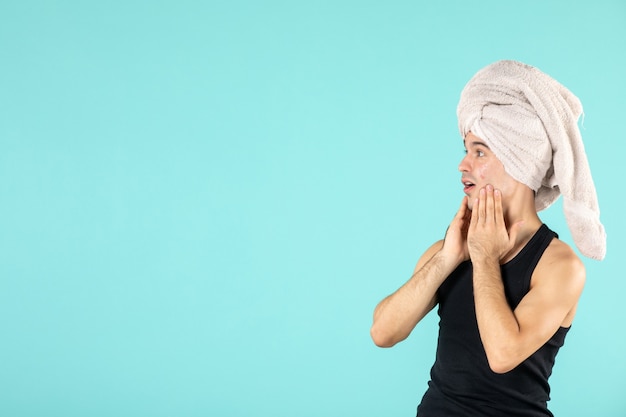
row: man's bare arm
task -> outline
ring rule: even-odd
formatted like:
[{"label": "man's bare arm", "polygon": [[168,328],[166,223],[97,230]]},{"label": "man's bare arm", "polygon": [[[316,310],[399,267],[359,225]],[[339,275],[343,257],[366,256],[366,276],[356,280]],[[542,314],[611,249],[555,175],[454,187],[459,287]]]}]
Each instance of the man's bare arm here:
[{"label": "man's bare arm", "polygon": [[[585,277],[584,266],[568,245],[555,239],[546,250],[533,274],[530,290],[513,312],[506,299],[500,269],[500,258],[506,251],[508,243],[503,243],[512,232],[506,230],[501,214],[501,198],[500,193],[489,188],[481,196],[478,206],[473,212],[468,243],[473,266],[473,279],[476,314],[480,334],[491,369],[495,372],[502,373],[510,371],[531,355],[548,341],[562,324],[571,320],[584,285]],[[493,241],[496,236],[501,236],[499,243]]]},{"label": "man's bare arm", "polygon": [[411,278],[395,292],[381,301],[375,309],[373,324],[370,331],[371,337],[376,345],[382,347],[390,347],[407,338],[417,324],[436,304],[436,291],[451,272],[463,261],[469,257],[467,249],[466,238],[469,215],[466,199],[463,199],[461,206],[447,230],[445,240],[436,242],[424,253],[418,262]]},{"label": "man's bare arm", "polygon": [[422,257],[418,263],[412,276],[406,283],[395,292],[384,299],[375,307],[373,324],[370,331],[371,336],[375,344],[380,347],[390,347],[407,338],[417,324],[436,304],[436,291],[447,276],[445,264],[439,250],[442,245],[440,241],[429,249]]},{"label": "man's bare arm", "polygon": [[478,263],[474,265],[474,292],[477,320],[480,334],[491,369],[495,372],[502,373],[510,371],[544,345],[565,322],[571,320],[584,285],[585,273],[583,264],[569,248],[558,248],[558,246],[567,246],[563,242],[555,241],[549,251],[562,254],[544,254],[541,263],[545,264],[537,269],[533,275],[531,288],[513,312],[506,301],[499,264]]}]

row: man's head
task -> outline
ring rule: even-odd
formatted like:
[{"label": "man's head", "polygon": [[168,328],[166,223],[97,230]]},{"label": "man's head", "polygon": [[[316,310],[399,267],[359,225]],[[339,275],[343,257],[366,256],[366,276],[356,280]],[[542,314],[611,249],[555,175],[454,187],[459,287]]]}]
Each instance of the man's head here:
[{"label": "man's head", "polygon": [[509,201],[520,201],[515,198],[525,195],[532,199],[532,191],[529,187],[515,179],[507,173],[502,163],[486,143],[482,139],[470,132],[464,137],[465,155],[461,161],[458,168],[462,175],[461,180],[463,184],[464,193],[469,197],[468,202],[469,209],[473,208],[474,199],[478,197],[480,189],[489,184],[502,192],[504,207],[506,212],[507,206]]},{"label": "man's head", "polygon": [[576,96],[551,77],[535,68],[516,61],[499,61],[482,69],[470,80],[462,91],[457,110],[460,131],[467,144],[467,138],[470,133],[482,140],[486,146],[502,164],[505,172],[514,179],[536,192],[535,202],[537,211],[547,208],[563,193],[564,199],[564,211],[573,237],[582,254],[601,260],[605,255],[606,236],[603,227],[599,220],[599,211],[596,194],[577,122],[582,112],[582,106]]}]

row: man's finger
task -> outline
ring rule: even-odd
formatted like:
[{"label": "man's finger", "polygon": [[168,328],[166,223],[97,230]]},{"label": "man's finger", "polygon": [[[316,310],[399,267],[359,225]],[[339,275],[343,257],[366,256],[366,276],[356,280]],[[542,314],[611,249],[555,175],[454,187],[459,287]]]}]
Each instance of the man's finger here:
[{"label": "man's finger", "polygon": [[494,211],[494,191],[493,186],[489,185],[487,185],[486,190],[486,209],[485,207],[486,216],[485,221],[494,221],[495,212]]},{"label": "man's finger", "polygon": [[500,190],[495,189],[497,190],[494,190],[494,212],[496,224],[499,225],[504,224],[504,221],[502,205],[502,196]]},{"label": "man's finger", "polygon": [[478,219],[479,221],[484,223],[486,219],[486,189],[482,188],[479,193],[479,215]]},{"label": "man's finger", "polygon": [[463,197],[463,198],[460,206],[455,217],[458,219],[461,219],[465,217],[465,215],[467,208],[467,201],[468,197],[466,196]]},{"label": "man's finger", "polygon": [[473,207],[471,211],[470,220],[470,227],[475,227],[476,223],[478,222],[479,214],[478,215],[479,210],[480,202],[478,198],[475,198],[474,201]]}]

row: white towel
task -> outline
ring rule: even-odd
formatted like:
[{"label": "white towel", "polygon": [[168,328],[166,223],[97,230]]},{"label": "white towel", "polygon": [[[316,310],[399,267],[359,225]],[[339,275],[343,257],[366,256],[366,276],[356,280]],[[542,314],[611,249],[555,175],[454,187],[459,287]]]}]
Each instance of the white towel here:
[{"label": "white towel", "polygon": [[460,132],[463,138],[470,131],[485,141],[504,166],[507,173],[536,192],[536,211],[547,209],[562,193],[564,213],[575,244],[583,255],[600,260],[604,258],[606,251],[606,233],[599,219],[599,208],[595,189],[577,121],[582,113],[582,106],[578,98],[562,85],[538,69],[519,62],[506,60],[496,62],[480,70],[468,83],[462,92],[457,111]]}]

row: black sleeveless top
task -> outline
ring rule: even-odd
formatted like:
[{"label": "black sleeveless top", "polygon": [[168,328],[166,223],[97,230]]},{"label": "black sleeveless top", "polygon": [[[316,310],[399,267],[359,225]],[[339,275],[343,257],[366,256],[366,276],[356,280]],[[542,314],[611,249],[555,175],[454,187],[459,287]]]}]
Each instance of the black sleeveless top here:
[{"label": "black sleeveless top", "polygon": [[[561,327],[541,348],[510,372],[498,375],[491,370],[479,335],[473,296],[472,263],[468,261],[461,264],[444,282],[438,291],[439,336],[435,362],[431,370],[431,379],[427,390],[417,411],[419,417],[487,416],[500,417],[537,417],[554,416],[547,408],[550,390],[548,379],[551,374],[557,352],[563,344],[568,328]],[[501,271],[508,303],[513,310],[529,290],[532,274],[541,256],[554,237],[559,237],[543,224],[528,243],[513,259],[502,266]]]}]

